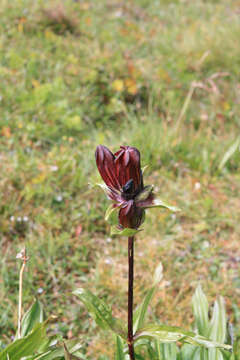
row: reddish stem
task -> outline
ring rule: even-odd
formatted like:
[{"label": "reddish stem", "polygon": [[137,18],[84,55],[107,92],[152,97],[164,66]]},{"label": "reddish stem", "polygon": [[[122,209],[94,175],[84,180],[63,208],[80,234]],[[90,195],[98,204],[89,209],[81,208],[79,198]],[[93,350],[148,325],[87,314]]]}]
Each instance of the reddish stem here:
[{"label": "reddish stem", "polygon": [[134,270],[134,237],[129,237],[128,240],[128,264],[129,268],[128,277],[128,341],[129,355],[131,360],[135,360],[134,350],[133,339],[133,290]]}]

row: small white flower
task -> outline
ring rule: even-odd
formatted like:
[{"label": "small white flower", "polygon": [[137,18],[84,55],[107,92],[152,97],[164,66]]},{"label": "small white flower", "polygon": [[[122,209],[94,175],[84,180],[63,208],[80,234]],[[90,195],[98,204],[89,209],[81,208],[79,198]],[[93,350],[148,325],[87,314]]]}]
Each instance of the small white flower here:
[{"label": "small white flower", "polygon": [[62,195],[58,195],[57,197],[56,195],[56,201],[61,202],[63,199]]},{"label": "small white flower", "polygon": [[112,264],[112,259],[110,258],[106,258],[105,260],[105,264],[109,265]]},{"label": "small white flower", "polygon": [[10,219],[11,222],[14,222],[15,218],[14,216],[11,216]]},{"label": "small white flower", "polygon": [[54,172],[58,171],[58,166],[54,165],[52,165],[51,167],[50,165],[50,169],[53,173]]},{"label": "small white flower", "polygon": [[201,184],[198,182],[196,182],[194,188],[196,189],[194,190],[199,190],[201,188]]}]

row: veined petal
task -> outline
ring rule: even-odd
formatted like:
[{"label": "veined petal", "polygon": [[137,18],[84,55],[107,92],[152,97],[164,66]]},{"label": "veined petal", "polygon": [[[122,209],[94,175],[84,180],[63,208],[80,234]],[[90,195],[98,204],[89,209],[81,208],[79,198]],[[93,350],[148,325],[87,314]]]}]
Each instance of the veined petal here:
[{"label": "veined petal", "polygon": [[95,155],[96,159],[96,163],[100,174],[107,186],[113,189],[118,189],[119,191],[121,187],[117,177],[116,171],[115,158],[111,151],[106,147],[101,145],[98,145],[96,149]]},{"label": "veined petal", "polygon": [[138,150],[136,148],[128,146],[121,146],[121,149],[114,154],[115,156],[116,171],[117,177],[119,181],[122,188],[131,178],[133,180],[134,184],[134,190],[135,192],[138,188],[143,186],[142,175],[140,161],[140,154]]}]

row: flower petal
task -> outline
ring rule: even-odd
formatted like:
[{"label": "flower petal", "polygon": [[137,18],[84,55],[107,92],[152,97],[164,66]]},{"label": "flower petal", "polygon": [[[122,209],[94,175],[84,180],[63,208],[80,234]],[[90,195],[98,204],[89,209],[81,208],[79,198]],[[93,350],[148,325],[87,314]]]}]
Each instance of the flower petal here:
[{"label": "flower petal", "polygon": [[118,189],[119,191],[121,187],[118,180],[116,172],[115,158],[111,151],[106,147],[101,145],[98,145],[96,149],[95,155],[96,159],[96,163],[100,174],[107,186],[113,189]]},{"label": "flower petal", "polygon": [[119,181],[122,188],[131,178],[133,180],[134,184],[134,189],[135,191],[141,187],[143,186],[142,174],[141,170],[140,161],[140,153],[135,147],[125,146],[121,146],[120,150],[114,154],[115,156],[116,171],[117,177]]}]

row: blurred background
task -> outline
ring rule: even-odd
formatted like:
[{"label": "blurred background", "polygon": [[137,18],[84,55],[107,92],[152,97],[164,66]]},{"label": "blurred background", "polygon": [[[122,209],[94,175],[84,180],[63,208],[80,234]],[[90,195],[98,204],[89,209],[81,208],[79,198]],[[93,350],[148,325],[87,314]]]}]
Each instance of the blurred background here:
[{"label": "blurred background", "polygon": [[225,297],[229,319],[234,323],[240,323],[240,253],[239,246],[240,224],[239,182],[240,108],[240,0],[179,0],[79,1],[1,0],[0,17],[0,242],[1,249],[0,280],[0,336],[8,341],[14,335],[17,322],[18,273],[20,265],[15,256],[26,245],[30,258],[24,280],[24,309],[37,297],[44,305],[47,315],[57,315],[57,325],[53,325],[53,331],[59,332],[68,338],[79,337],[83,342],[90,359],[105,359],[99,353],[111,356],[111,339],[98,330],[82,305],[71,293],[75,288],[85,286],[112,305],[114,315],[125,319],[127,302],[127,244],[125,238],[109,238],[109,226],[104,220],[104,213],[109,203],[100,190],[88,186],[99,179],[95,164],[94,152],[97,144],[104,144],[115,152],[121,144],[136,146],[142,152],[142,165],[149,165],[145,175],[145,184],[153,184],[162,199],[181,208],[182,213],[173,215],[166,211],[154,210],[147,214],[147,219],[136,243],[135,302],[139,302],[146,292],[157,264],[161,261],[164,269],[164,278],[155,297],[150,317],[172,325],[180,325],[190,329],[192,320],[191,299],[197,284],[201,283],[210,301],[220,294]]}]

